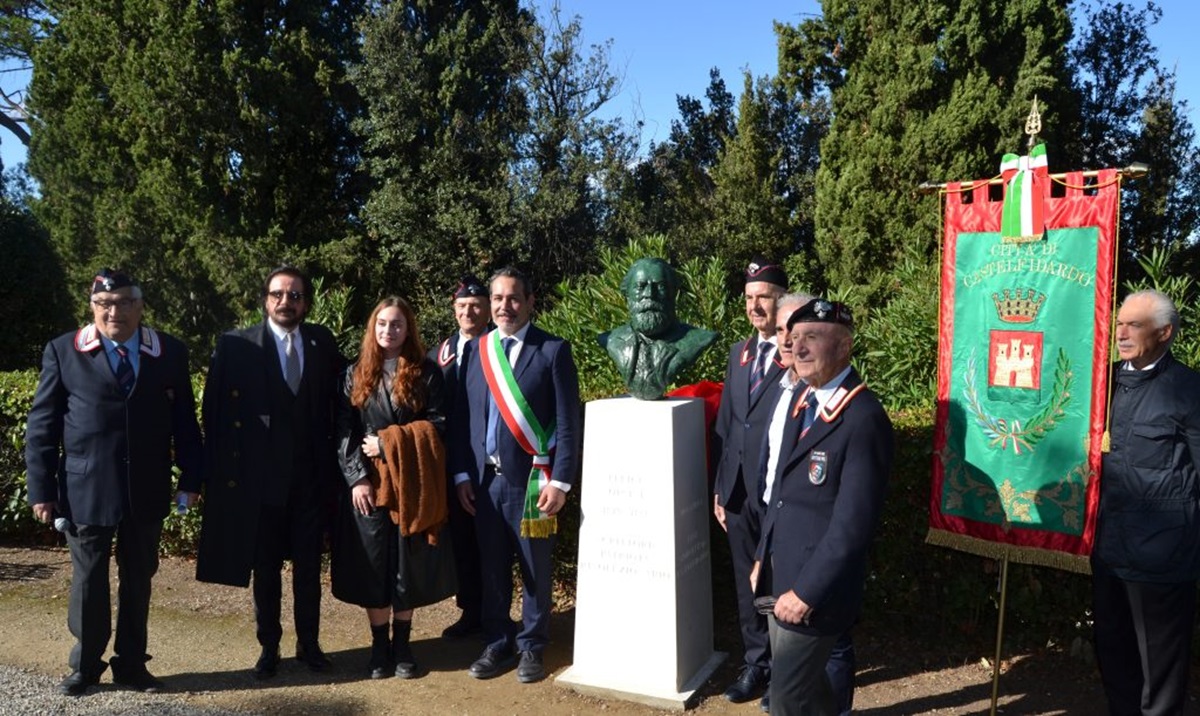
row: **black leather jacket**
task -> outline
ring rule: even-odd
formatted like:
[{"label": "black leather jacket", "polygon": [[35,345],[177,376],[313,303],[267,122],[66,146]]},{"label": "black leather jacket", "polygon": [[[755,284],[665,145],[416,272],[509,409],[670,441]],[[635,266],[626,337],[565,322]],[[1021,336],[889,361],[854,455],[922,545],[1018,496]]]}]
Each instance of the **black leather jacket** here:
[{"label": "black leather jacket", "polygon": [[337,405],[336,426],[339,465],[347,485],[351,485],[368,475],[361,447],[363,437],[392,425],[401,425],[420,420],[427,420],[433,423],[439,434],[444,437],[444,380],[441,369],[426,357],[422,363],[422,382],[425,388],[425,407],[416,413],[407,407],[394,407],[382,379],[362,409],[355,408],[350,402],[354,365],[350,366],[344,373]]}]

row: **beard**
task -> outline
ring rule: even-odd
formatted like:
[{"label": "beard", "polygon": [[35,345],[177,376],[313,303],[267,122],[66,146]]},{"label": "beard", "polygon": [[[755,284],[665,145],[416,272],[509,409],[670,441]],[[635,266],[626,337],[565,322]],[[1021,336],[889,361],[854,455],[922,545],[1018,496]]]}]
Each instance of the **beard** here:
[{"label": "beard", "polygon": [[664,305],[651,301],[642,301],[631,306],[630,317],[630,325],[638,333],[653,337],[665,332],[673,324],[674,320]]}]

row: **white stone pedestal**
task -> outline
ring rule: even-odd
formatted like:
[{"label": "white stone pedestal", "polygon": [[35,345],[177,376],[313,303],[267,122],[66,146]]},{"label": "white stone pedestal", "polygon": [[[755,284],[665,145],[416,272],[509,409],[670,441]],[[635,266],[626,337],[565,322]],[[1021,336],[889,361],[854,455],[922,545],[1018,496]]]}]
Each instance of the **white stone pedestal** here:
[{"label": "white stone pedestal", "polygon": [[714,651],[708,520],[710,497],[707,490],[703,402],[692,399],[641,401],[629,397],[588,402],[586,411],[574,653],[574,663],[556,682],[588,694],[624,699],[661,708],[683,710],[726,655]]}]

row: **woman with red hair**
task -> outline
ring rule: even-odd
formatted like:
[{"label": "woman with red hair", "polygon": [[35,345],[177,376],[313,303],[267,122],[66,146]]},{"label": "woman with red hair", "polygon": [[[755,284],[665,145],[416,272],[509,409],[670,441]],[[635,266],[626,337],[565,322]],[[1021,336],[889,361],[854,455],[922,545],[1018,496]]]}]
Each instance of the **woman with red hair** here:
[{"label": "woman with red hair", "polygon": [[[376,305],[367,324],[358,361],[347,370],[341,391],[337,420],[340,465],[347,487],[342,496],[331,565],[333,594],[337,599],[365,607],[373,636],[369,670],[371,678],[397,677],[414,679],[420,672],[410,646],[413,609],[439,601],[454,592],[453,564],[449,542],[436,539],[447,531],[435,527],[430,538],[421,533],[402,536],[396,521],[396,504],[388,504],[389,475],[412,466],[395,465],[399,452],[393,442],[423,438],[440,452],[444,428],[443,375],[439,367],[425,356],[415,313],[405,300],[391,295]],[[399,502],[406,500],[403,483],[393,489]],[[444,494],[444,473],[432,477]],[[389,611],[392,623],[391,640],[388,633]]]}]

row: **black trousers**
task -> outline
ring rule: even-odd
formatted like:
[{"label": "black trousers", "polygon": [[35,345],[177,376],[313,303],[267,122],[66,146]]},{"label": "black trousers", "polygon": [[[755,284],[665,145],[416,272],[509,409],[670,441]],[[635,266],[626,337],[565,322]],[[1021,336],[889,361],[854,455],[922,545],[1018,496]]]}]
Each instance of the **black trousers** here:
[{"label": "black trousers", "polygon": [[158,549],[162,527],[161,520],[141,522],[126,517],[116,526],[77,525],[66,535],[73,568],[68,607],[68,628],[76,640],[69,657],[70,669],[95,677],[104,671],[105,663],[102,659],[112,634],[109,565],[115,539],[119,582],[114,666],[138,667],[150,658],[147,652],[147,625],[152,579],[158,569]]},{"label": "black trousers", "polygon": [[481,564],[474,517],[464,511],[459,501],[456,490],[452,487],[448,496],[449,508],[449,521],[452,537],[452,543],[458,587],[456,605],[467,615],[480,619],[482,604]]},{"label": "black trousers", "polygon": [[770,690],[771,715],[780,716],[836,716],[840,713],[839,697],[834,691],[827,668],[835,644],[847,635],[814,636],[781,628],[772,616],[769,627],[774,658]]},{"label": "black trousers", "polygon": [[1095,649],[1111,716],[1174,716],[1182,714],[1187,697],[1191,639],[1196,608],[1196,583],[1154,583],[1126,581],[1118,577],[1098,559],[1093,559],[1093,600]]},{"label": "black trousers", "polygon": [[281,574],[284,558],[290,558],[292,562],[293,615],[297,640],[302,644],[316,645],[319,635],[321,589],[320,574],[324,532],[324,515],[319,498],[314,494],[306,494],[294,491],[286,506],[261,505],[260,510],[253,568],[253,590],[258,642],[265,647],[277,647],[282,637],[281,614],[282,582]]},{"label": "black trousers", "polygon": [[[725,512],[727,536],[729,541],[737,601],[737,616],[743,643],[745,664],[769,670],[771,663],[771,656],[767,618],[756,611],[753,602],[755,596],[749,580],[761,531],[762,507],[755,497],[749,496],[737,501],[736,496],[729,501],[730,506],[739,503],[733,509],[727,507]],[[734,492],[743,492],[739,486]]]}]

